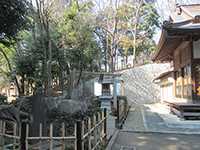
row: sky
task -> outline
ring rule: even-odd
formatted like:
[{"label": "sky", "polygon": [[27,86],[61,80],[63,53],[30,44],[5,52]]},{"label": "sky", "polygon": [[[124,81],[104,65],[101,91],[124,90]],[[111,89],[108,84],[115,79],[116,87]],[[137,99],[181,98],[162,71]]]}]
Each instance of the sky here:
[{"label": "sky", "polygon": [[[200,4],[200,0],[156,0],[155,3],[156,8],[160,16],[161,22],[162,22],[169,19],[170,13],[170,12],[174,10],[170,10],[170,8],[169,4],[171,4],[175,6],[177,4],[183,5],[184,3],[184,5],[193,4]],[[155,42],[158,43],[160,37],[161,31],[160,29],[157,29],[156,33],[154,37]]]},{"label": "sky", "polygon": [[200,4],[200,0],[157,0],[155,1],[156,9],[157,9],[162,21],[167,20],[168,20],[170,13],[170,11],[173,11],[171,10],[170,9],[169,3],[170,4],[175,6],[177,4],[183,5],[183,4],[187,5],[188,4]]}]

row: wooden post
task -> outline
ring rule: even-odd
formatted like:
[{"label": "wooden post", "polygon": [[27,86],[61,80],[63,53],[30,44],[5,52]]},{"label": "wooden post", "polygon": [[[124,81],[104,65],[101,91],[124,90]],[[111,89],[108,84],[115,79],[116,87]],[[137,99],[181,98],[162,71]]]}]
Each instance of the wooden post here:
[{"label": "wooden post", "polygon": [[119,117],[120,113],[120,112],[119,108],[120,110],[119,106],[120,108],[119,103],[119,99],[117,97],[117,109],[116,114],[117,112],[117,117],[115,123],[115,125],[118,129],[119,127],[119,123],[120,115]]},{"label": "wooden post", "polygon": [[62,148],[60,149],[65,150],[65,139],[64,141],[65,133],[65,123],[63,121],[62,126],[62,135],[63,139],[62,144]]},{"label": "wooden post", "polygon": [[[85,128],[84,124],[84,119],[82,122],[82,134],[81,134],[83,138],[84,135],[84,131],[85,133],[84,128]],[[82,138],[82,150],[84,150],[84,140]]]},{"label": "wooden post", "polygon": [[39,125],[39,138],[40,136],[39,141],[39,150],[42,150],[41,146],[42,144],[41,140],[42,134],[42,127],[43,129],[42,124],[41,122]]},{"label": "wooden post", "polygon": [[[92,149],[91,140],[91,132],[88,136],[88,150],[91,150]],[[90,132],[91,128],[91,118],[89,118],[88,121],[88,132]]]},{"label": "wooden post", "polygon": [[49,134],[50,138],[50,150],[53,150],[53,124],[51,122],[50,127],[50,136]]},{"label": "wooden post", "polygon": [[184,96],[184,70],[185,69],[181,68],[181,97],[183,100]]},{"label": "wooden post", "polygon": [[21,124],[19,124],[19,129],[18,132],[20,138],[21,136],[21,127],[22,129]]},{"label": "wooden post", "polygon": [[93,119],[94,131],[94,141],[95,145],[94,143],[95,146],[97,142],[97,128],[95,127],[97,123],[96,122],[96,114],[93,115]]},{"label": "wooden post", "polygon": [[14,137],[13,146],[13,150],[15,150],[16,143],[17,129],[17,125],[18,124],[14,123],[13,133]]},{"label": "wooden post", "polygon": [[4,139],[5,129],[5,122],[3,121],[1,121],[1,133],[2,133],[0,141],[0,149],[1,147],[3,150],[4,142],[5,137]]},{"label": "wooden post", "polygon": [[4,121],[0,120],[0,134],[1,132],[0,141],[0,149],[3,149],[3,134],[2,136],[3,132],[3,122]]},{"label": "wooden post", "polygon": [[76,150],[82,150],[82,122],[81,121],[77,121],[76,130],[76,137],[77,141],[76,142]]},{"label": "wooden post", "polygon": [[[98,140],[101,140],[101,126],[102,128],[101,124],[97,129]],[[101,116],[100,112],[97,113],[98,119],[98,121],[101,121]]]},{"label": "wooden post", "polygon": [[5,140],[6,128],[6,121],[4,121],[3,124],[3,147],[5,144]]},{"label": "wooden post", "polygon": [[104,140],[106,144],[107,138],[107,111],[105,107],[103,111],[104,127]]},{"label": "wooden post", "polygon": [[4,120],[3,125],[3,137],[5,135],[6,131],[6,122]]},{"label": "wooden post", "polygon": [[3,127],[3,122],[4,121],[0,120],[0,133],[2,133]]},{"label": "wooden post", "polygon": [[74,149],[77,150],[77,123],[75,123],[74,126],[74,134],[75,138],[74,145]]},{"label": "wooden post", "polygon": [[[28,148],[28,137],[29,137],[29,124],[27,124],[25,125],[25,123],[22,124],[22,128],[23,128],[23,126],[26,126],[26,139],[25,139],[26,148],[25,149],[28,150],[29,148]],[[23,130],[23,129],[22,129]]]},{"label": "wooden post", "polygon": [[[103,121],[102,126],[101,132],[102,138],[104,138],[104,123]],[[101,120],[104,120],[104,108],[101,112]],[[103,140],[104,139],[102,139],[102,140]]]}]

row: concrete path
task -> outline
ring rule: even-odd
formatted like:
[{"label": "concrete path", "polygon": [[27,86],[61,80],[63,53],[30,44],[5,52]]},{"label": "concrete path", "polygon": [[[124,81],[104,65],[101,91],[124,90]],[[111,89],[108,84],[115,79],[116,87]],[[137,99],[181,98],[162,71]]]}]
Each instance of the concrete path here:
[{"label": "concrete path", "polygon": [[146,130],[143,118],[143,115],[141,111],[141,106],[138,105],[138,107],[131,107],[128,115],[123,128],[125,130],[141,131],[145,131]]},{"label": "concrete path", "polygon": [[[192,123],[191,120],[189,125],[188,126],[188,121],[182,121],[183,124],[185,122],[185,125],[180,127],[181,126],[177,126],[176,124],[169,126],[160,114],[154,111],[150,110],[150,108],[145,106],[146,105],[136,105],[132,107],[125,123],[123,130],[126,131],[133,131],[152,132],[171,133],[178,133],[184,134],[182,133],[189,134],[200,134],[200,121],[198,125],[198,123],[194,121],[194,128],[192,127]],[[199,129],[198,127],[199,125]]]},{"label": "concrete path", "polygon": [[110,149],[111,150],[200,150],[200,145],[199,138],[200,140],[200,135],[190,135],[172,134],[152,133],[144,133],[130,132],[126,132],[120,131],[117,136],[117,137],[114,142],[114,143]]},{"label": "concrete path", "polygon": [[152,110],[148,107],[144,105],[133,105],[129,113],[124,125],[123,129],[118,131],[112,139],[108,146],[107,150],[200,150],[200,141],[199,143],[200,135],[200,128],[187,128],[187,126],[181,128],[177,126],[171,127],[168,126],[165,121],[157,112]]}]

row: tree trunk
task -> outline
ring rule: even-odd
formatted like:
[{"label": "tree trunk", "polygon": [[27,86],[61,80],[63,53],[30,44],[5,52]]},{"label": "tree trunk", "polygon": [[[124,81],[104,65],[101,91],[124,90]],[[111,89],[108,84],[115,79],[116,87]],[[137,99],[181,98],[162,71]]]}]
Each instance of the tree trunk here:
[{"label": "tree trunk", "polygon": [[46,90],[48,85],[47,82],[48,82],[47,79],[47,47],[49,46],[46,46],[45,41],[45,36],[44,32],[45,28],[44,21],[44,17],[42,13],[43,12],[42,7],[42,2],[40,0],[36,0],[37,12],[39,22],[38,26],[39,24],[40,35],[42,38],[41,43],[42,47],[44,54],[43,52],[44,58],[42,64],[42,85],[43,83],[45,90],[46,95],[47,93],[47,91]]},{"label": "tree trunk", "polygon": [[47,79],[48,77],[47,82],[48,80],[47,85],[47,94],[48,96],[51,95],[52,90],[51,92],[52,88],[52,75],[51,71],[52,69],[51,65],[52,59],[52,51],[51,44],[51,40],[49,40],[49,46],[48,51],[49,49],[49,56],[47,64]]},{"label": "tree trunk", "polygon": [[19,94],[22,95],[26,94],[25,93],[25,79],[24,75],[22,75],[21,84],[21,90]]},{"label": "tree trunk", "polygon": [[140,0],[138,6],[135,17],[136,17],[136,21],[134,27],[134,32],[133,39],[134,37],[133,42],[133,65],[134,63],[134,62],[136,58],[136,40],[137,36],[136,38],[137,34],[137,29],[139,18],[140,9],[142,5],[143,1],[144,0]]},{"label": "tree trunk", "polygon": [[104,54],[105,52],[104,56],[105,54],[105,64],[104,62],[105,68],[105,72],[108,72],[108,67],[107,69],[108,61],[108,56],[107,55],[109,47],[109,43],[108,34],[106,36],[106,46]]},{"label": "tree trunk", "polygon": [[[6,54],[3,50],[4,49],[0,48],[0,51],[3,55],[6,60],[7,64],[11,74],[13,73],[10,61],[9,60],[9,59]],[[20,88],[16,75],[14,75],[15,84],[16,84],[19,95],[20,97]]]},{"label": "tree trunk", "polygon": [[44,1],[40,1],[36,0],[37,10],[39,20],[40,34],[41,38],[42,36],[42,46],[44,50],[44,54],[43,69],[43,84],[45,88],[45,91],[46,95],[50,95],[51,94],[52,86],[52,79],[51,70],[52,52],[52,48],[50,35],[49,30],[49,18],[48,13],[46,13]]}]

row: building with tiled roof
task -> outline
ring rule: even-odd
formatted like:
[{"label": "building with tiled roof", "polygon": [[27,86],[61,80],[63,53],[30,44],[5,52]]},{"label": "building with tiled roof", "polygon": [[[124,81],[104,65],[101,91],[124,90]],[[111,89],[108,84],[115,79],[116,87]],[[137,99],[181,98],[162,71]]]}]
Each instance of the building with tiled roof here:
[{"label": "building with tiled roof", "polygon": [[160,39],[158,45],[158,49],[153,59],[156,62],[169,62],[173,65],[173,70],[160,76],[156,78],[159,82],[161,86],[161,96],[163,101],[174,102],[179,103],[177,102],[184,103],[200,103],[200,4],[194,4],[190,5],[183,5],[177,6],[175,12],[171,15],[169,20],[163,22],[162,31]]}]

